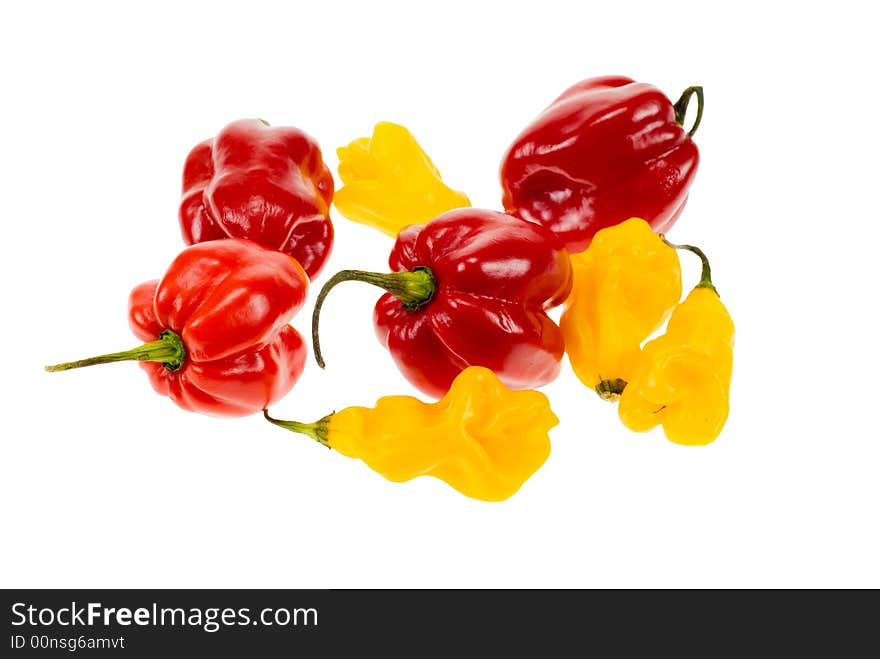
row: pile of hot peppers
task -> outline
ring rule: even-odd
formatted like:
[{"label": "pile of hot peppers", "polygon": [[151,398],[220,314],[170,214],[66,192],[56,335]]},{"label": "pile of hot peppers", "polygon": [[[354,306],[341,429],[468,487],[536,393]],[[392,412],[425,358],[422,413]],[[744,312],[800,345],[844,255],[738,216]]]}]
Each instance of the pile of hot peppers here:
[{"label": "pile of hot peppers", "polygon": [[[398,482],[433,475],[469,497],[494,502],[512,496],[550,455],[549,430],[558,423],[545,395],[532,390],[557,378],[565,352],[577,377],[603,399],[617,402],[622,424],[639,432],[661,425],[670,441],[691,445],[711,443],[727,421],[734,328],[712,282],[708,259],[698,247],[670,244],[664,236],[683,209],[700,160],[693,137],[703,114],[703,88],[690,86],[675,104],[651,85],[611,76],[584,80],[564,92],[516,137],[503,157],[500,170],[503,210],[471,208],[468,196],[447,186],[429,157],[406,127],[382,121],[371,135],[339,148],[339,190],[315,140],[295,127],[274,127],[255,119],[237,120],[191,150],[184,163],[179,222],[186,247],[158,279],[135,286],[129,298],[129,325],[143,346],[47,367],[55,372],[114,361],[139,361],[155,390],[186,410],[221,416],[263,415],[271,423],[308,436]],[[374,311],[374,330],[404,377],[436,403],[405,396],[382,397],[374,408],[348,407],[312,423],[278,420],[267,409],[292,390],[306,363],[306,344],[289,322],[306,301],[309,284],[329,258],[334,238],[331,204],[345,217],[393,236],[388,273],[342,269],[324,282],[311,315],[315,359],[324,367],[319,337],[320,312],[330,290],[342,281],[361,281],[384,289]],[[682,302],[682,273],[676,250],[691,251],[702,260],[702,279]],[[692,129],[683,128],[690,98],[698,105]],[[559,324],[547,312],[562,305]]]}]

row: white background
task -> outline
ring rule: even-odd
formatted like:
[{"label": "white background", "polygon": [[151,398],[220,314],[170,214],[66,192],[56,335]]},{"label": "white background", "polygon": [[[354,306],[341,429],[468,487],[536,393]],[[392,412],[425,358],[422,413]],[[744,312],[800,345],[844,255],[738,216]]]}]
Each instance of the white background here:
[{"label": "white background", "polygon": [[[0,172],[3,420],[0,465],[0,587],[880,587],[877,301],[879,111],[876,26],[862,3],[626,3],[457,3],[438,3],[4,3],[0,13]],[[498,164],[506,145],[557,93],[582,78],[613,72],[656,84],[674,100],[690,84],[706,87],[706,111],[697,138],[703,158],[689,204],[669,237],[702,246],[711,258],[716,283],[738,326],[730,420],[717,443],[697,450],[671,445],[659,431],[639,436],[622,428],[614,408],[584,389],[568,370],[545,390],[560,420],[549,461],[511,500],[498,504],[476,503],[432,478],[394,485],[362,465],[252,417],[227,421],[184,412],[154,392],[136,364],[118,364],[59,374],[43,373],[42,365],[136,345],[126,323],[126,298],[133,284],[160,276],[182,246],[176,216],[182,163],[190,147],[241,116],[298,126],[318,138],[335,173],[335,149],[387,119],[410,127],[453,187],[467,191],[476,206],[499,207]],[[415,394],[374,338],[370,312],[378,291],[352,283],[336,289],[322,315],[327,371],[310,364],[293,392],[272,409],[277,416],[310,420],[352,404],[370,405],[382,394]],[[335,215],[337,246],[318,283],[341,268],[385,269],[390,239]],[[307,333],[316,287],[294,326]],[[696,282],[698,268],[684,255],[686,281]]]}]

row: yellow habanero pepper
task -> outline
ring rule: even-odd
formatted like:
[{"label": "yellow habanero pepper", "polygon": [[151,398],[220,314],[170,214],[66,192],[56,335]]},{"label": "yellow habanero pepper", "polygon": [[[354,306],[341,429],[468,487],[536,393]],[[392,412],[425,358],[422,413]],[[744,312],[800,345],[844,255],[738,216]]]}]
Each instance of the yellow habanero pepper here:
[{"label": "yellow habanero pepper", "polygon": [[664,243],[644,219],[632,218],[597,232],[587,250],[571,256],[573,271],[573,286],[560,322],[570,363],[579,379],[606,400],[616,401],[626,385],[641,354],[641,344],[661,326],[681,297],[681,272],[679,259],[675,249]]},{"label": "yellow habanero pepper", "polygon": [[706,445],[718,437],[727,419],[729,408],[729,391],[733,360],[734,325],[712,282],[708,260],[699,248],[687,245],[676,247],[697,253],[703,263],[702,280],[672,313],[665,334],[645,344],[637,370],[621,396],[618,410],[620,418],[627,427],[636,431],[646,431],[661,423],[666,436],[672,442],[687,445]]},{"label": "yellow habanero pepper", "polygon": [[337,150],[339,161],[338,172],[345,186],[335,192],[333,202],[341,214],[350,220],[376,228],[393,237],[409,224],[422,224],[451,209],[470,206],[470,201],[465,194],[451,189],[442,182],[440,173],[409,131],[404,126],[382,121],[375,126],[372,138],[360,138]]},{"label": "yellow habanero pepper", "polygon": [[438,402],[430,404],[408,396],[391,396],[380,398],[374,408],[349,407],[309,424],[274,419],[264,412],[267,420],[286,429],[307,435],[346,456],[359,459],[391,481],[403,482],[425,474],[442,480],[466,496],[486,501],[500,501],[512,496],[545,461],[550,453],[548,431],[559,422],[543,393],[530,390],[513,391],[506,388],[491,370],[481,367],[468,367],[457,376],[447,394]]}]

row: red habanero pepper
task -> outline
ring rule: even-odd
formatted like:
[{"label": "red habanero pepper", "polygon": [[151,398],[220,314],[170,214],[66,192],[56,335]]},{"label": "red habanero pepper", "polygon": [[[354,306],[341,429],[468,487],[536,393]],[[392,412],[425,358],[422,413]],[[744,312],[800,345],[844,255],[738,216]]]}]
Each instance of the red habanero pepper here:
[{"label": "red habanero pepper", "polygon": [[259,119],[244,119],[228,124],[215,138],[207,140],[194,147],[186,159],[183,175],[183,196],[179,211],[179,219],[184,241],[189,245],[206,241],[228,238],[248,239],[289,254],[298,260],[310,278],[319,272],[330,253],[333,241],[333,229],[329,216],[334,187],[332,174],[323,161],[319,146],[310,136],[293,127],[271,127]]},{"label": "red habanero pepper", "polygon": [[[568,89],[548,107],[517,137],[503,158],[500,172],[504,207],[508,213],[541,224],[554,232],[571,253],[584,252],[596,232],[635,216],[645,219],[656,232],[666,232],[682,211],[699,163],[698,148],[691,138],[700,123],[703,106],[702,87],[689,87],[674,105],[658,88],[620,76],[607,76],[584,80]],[[687,134],[682,126],[689,101],[696,93],[698,109],[693,127]]]},{"label": "red habanero pepper", "polygon": [[191,246],[178,255],[161,280],[142,283],[129,296],[129,325],[136,336],[147,343],[132,350],[46,367],[49,372],[119,361],[140,361],[154,389],[184,409],[217,416],[242,416],[259,412],[288,393],[305,367],[306,350],[302,337],[288,323],[307,298],[308,278],[300,265],[292,257],[250,241],[227,239]]},{"label": "red habanero pepper", "polygon": [[318,337],[318,320],[323,301],[331,288],[344,280],[369,282],[388,291],[375,306],[374,323],[378,338],[389,351],[401,372],[411,383],[428,395],[442,398],[457,375],[469,366],[482,366],[493,370],[504,384],[513,389],[527,389],[546,384],[558,375],[565,345],[560,330],[545,311],[563,302],[570,292],[572,280],[571,262],[566,251],[557,247],[552,234],[540,226],[496,211],[468,208],[446,211],[425,225],[409,225],[399,233],[388,262],[393,272],[385,274],[350,270],[341,271],[328,280],[318,296],[313,316],[313,338],[317,362],[324,367]]}]

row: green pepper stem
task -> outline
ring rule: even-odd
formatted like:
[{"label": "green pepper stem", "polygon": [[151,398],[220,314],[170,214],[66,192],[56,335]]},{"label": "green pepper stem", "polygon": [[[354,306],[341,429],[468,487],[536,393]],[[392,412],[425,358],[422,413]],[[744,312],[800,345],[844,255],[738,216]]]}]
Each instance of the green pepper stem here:
[{"label": "green pepper stem", "polygon": [[172,371],[178,370],[186,359],[186,351],[182,340],[175,332],[166,329],[159,335],[159,339],[144,344],[136,348],[125,351],[106,354],[66,363],[62,363],[45,367],[45,371],[52,372],[63,371],[100,364],[124,361],[138,361],[161,362],[163,366]]},{"label": "green pepper stem", "polygon": [[281,420],[271,417],[267,409],[263,409],[263,414],[265,419],[273,424],[293,432],[303,434],[308,436],[325,446],[330,447],[328,441],[330,420],[334,413],[329,414],[315,422],[311,423],[302,423],[294,421]]},{"label": "green pepper stem", "polygon": [[701,259],[702,265],[701,279],[695,288],[705,287],[717,292],[717,290],[712,281],[711,276],[711,269],[708,259],[702,250],[698,247],[684,244],[680,245],[669,242],[664,235],[660,234],[661,240],[670,247],[681,250],[689,251],[695,254]]},{"label": "green pepper stem", "polygon": [[435,277],[429,267],[419,266],[410,271],[389,273],[378,273],[356,270],[342,270],[331,277],[319,292],[313,312],[312,321],[312,341],[316,360],[320,367],[324,368],[325,364],[321,351],[319,337],[319,319],[322,306],[327,295],[334,286],[345,281],[361,281],[380,287],[399,299],[403,307],[410,311],[415,311],[427,304],[434,296],[437,286]]},{"label": "green pepper stem", "polygon": [[683,127],[687,110],[691,97],[696,93],[697,101],[697,113],[694,124],[688,133],[688,137],[692,137],[696,132],[700,124],[703,112],[704,102],[704,95],[702,86],[691,86],[684,91],[679,99],[674,105],[675,119],[678,124]]}]

